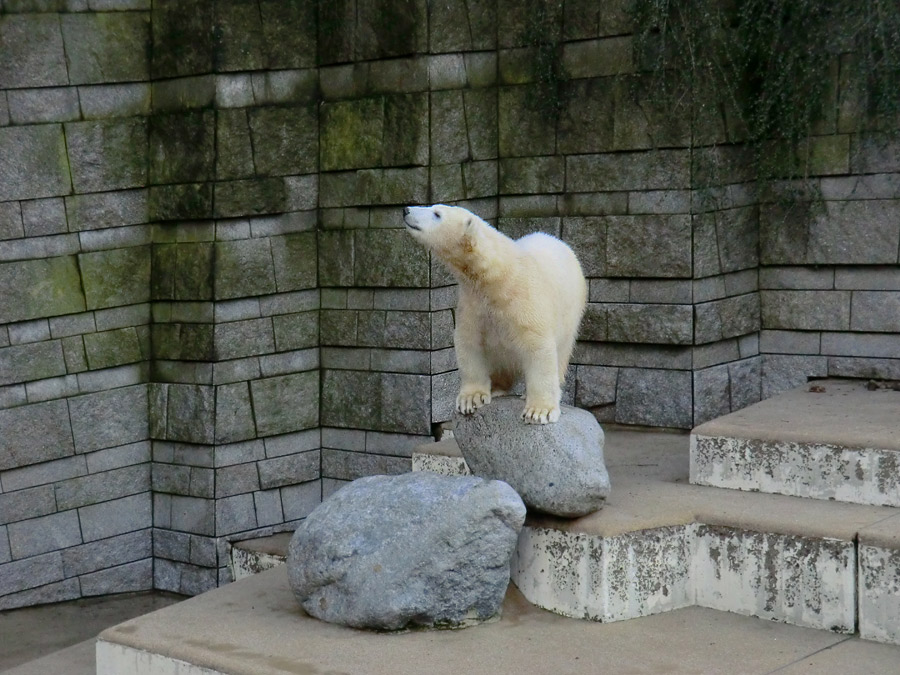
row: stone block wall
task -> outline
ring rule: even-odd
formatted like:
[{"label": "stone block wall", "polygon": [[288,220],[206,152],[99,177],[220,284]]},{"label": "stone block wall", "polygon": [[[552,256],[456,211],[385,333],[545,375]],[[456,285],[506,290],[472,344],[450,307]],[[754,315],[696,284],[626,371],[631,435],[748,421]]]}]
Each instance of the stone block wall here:
[{"label": "stone block wall", "polygon": [[458,381],[452,340],[456,291],[452,277],[404,232],[400,211],[405,204],[454,203],[470,208],[513,237],[541,230],[563,238],[578,253],[590,284],[589,304],[564,393],[565,401],[590,409],[604,422],[686,429],[818,375],[898,379],[900,184],[895,137],[870,126],[836,65],[834,113],[811,146],[811,180],[801,186],[826,198],[822,209],[784,211],[781,202],[758,196],[740,135],[723,115],[677,117],[664,107],[635,47],[629,2],[474,0],[0,0],[0,608],[150,586],[193,594],[225,581],[228,541],[291,529],[326,495],[356,476],[409,470],[411,450],[451,417]]},{"label": "stone block wall", "polygon": [[46,3],[4,2],[0,24],[0,330],[0,609],[112,592],[144,590],[152,587],[153,521],[150,487],[152,443],[147,414],[151,353],[151,265],[153,236],[149,209],[147,149],[152,92],[148,80],[151,17],[148,6],[117,12],[34,12]]}]

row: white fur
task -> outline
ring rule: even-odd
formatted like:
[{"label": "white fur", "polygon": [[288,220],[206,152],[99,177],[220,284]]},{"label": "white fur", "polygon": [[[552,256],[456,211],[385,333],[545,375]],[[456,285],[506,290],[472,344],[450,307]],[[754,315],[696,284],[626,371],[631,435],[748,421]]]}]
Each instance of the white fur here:
[{"label": "white fur", "polygon": [[561,388],[587,299],[587,285],[578,260],[570,248],[558,239],[542,233],[534,233],[513,241],[466,209],[438,204],[431,207],[411,207],[404,210],[404,220],[410,233],[448,266],[459,282],[459,299],[456,317],[455,344],[461,382],[456,408],[462,413],[469,414],[509,388],[516,379],[525,376],[526,402],[522,417],[528,422],[543,424],[557,421],[560,413]]}]

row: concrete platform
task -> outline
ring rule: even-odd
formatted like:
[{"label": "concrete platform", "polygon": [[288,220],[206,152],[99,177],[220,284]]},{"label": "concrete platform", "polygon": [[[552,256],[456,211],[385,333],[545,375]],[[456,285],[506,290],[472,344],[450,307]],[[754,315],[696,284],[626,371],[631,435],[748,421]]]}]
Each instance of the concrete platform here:
[{"label": "concrete platform", "polygon": [[833,674],[898,672],[900,649],[822,631],[816,631],[700,608],[690,608],[628,622],[606,624],[568,619],[531,606],[513,587],[507,596],[501,621],[463,630],[390,634],[378,634],[331,625],[308,617],[294,600],[282,566],[107,630],[98,641],[98,675],[282,675],[304,673],[395,675],[427,673],[437,675],[517,673],[558,673],[562,675],[613,673],[766,673],[774,672]]},{"label": "concrete platform", "polygon": [[863,504],[900,506],[900,391],[881,388],[870,391],[863,382],[821,379],[696,427],[691,433],[690,480],[696,484]]},{"label": "concrete platform", "polygon": [[[605,508],[579,520],[529,514],[512,563],[512,578],[526,598],[535,604],[565,616],[609,622],[636,618],[696,605],[844,633],[860,630],[870,638],[900,644],[894,626],[900,624],[900,587],[893,575],[893,553],[900,551],[900,509],[840,503],[692,485],[687,483],[687,435],[607,429],[606,457],[613,489]],[[454,440],[420,447],[413,457],[413,468],[436,467],[448,474],[458,470],[461,456]],[[878,566],[888,568],[881,574],[860,567],[876,556],[858,559],[857,539],[863,535],[879,546]],[[857,596],[872,598],[865,612],[857,613]]]}]

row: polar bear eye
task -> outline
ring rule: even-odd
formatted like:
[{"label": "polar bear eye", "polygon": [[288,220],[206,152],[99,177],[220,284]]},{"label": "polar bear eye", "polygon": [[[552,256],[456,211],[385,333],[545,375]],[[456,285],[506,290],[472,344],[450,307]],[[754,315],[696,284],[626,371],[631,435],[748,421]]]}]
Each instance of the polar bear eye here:
[{"label": "polar bear eye", "polygon": [[438,211],[434,210],[433,213],[436,219],[440,220],[441,219],[441,215]]}]

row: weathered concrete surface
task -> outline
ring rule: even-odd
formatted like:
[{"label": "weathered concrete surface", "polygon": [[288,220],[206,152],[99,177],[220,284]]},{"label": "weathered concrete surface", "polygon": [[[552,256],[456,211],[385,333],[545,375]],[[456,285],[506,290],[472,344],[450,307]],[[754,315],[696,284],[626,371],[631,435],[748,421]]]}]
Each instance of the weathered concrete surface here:
[{"label": "weathered concrete surface", "polygon": [[391,476],[372,476],[359,479],[339,489],[314,510],[297,529],[288,548],[287,567],[293,593],[306,611],[322,620],[360,628],[395,630],[411,627],[460,627],[492,619],[498,613],[509,579],[509,562],[525,517],[525,507],[518,495],[506,483],[475,477],[451,477],[422,472]]},{"label": "weathered concrete surface", "polygon": [[234,581],[262,572],[284,563],[286,558],[286,553],[292,532],[285,532],[265,537],[235,543],[231,546],[229,560],[229,568]]},{"label": "weathered concrete surface", "polygon": [[900,649],[836,635],[699,608],[689,608],[636,621],[607,624],[569,619],[532,607],[514,588],[508,592],[501,621],[465,631],[417,632],[387,635],[365,633],[311,619],[291,599],[284,567],[240,581],[171,608],[136,619],[104,632],[98,647],[98,675],[120,675],[142,672],[188,675],[286,675],[300,671],[386,674],[430,672],[436,675],[481,674],[504,672],[538,673],[565,672],[574,675],[619,672],[624,662],[636,673],[683,672],[769,672],[805,662],[826,648],[828,656],[815,672],[825,675],[842,675],[848,672],[892,672],[900,658]]},{"label": "weathered concrete surface", "polygon": [[455,438],[473,474],[487,478],[505,481],[515,489],[529,508],[564,517],[577,517],[600,510],[610,491],[610,482],[603,455],[604,434],[595,417],[588,411],[564,405],[558,423],[542,426],[524,424],[521,419],[521,398],[505,396],[496,399],[469,415],[456,414]]},{"label": "weathered concrete surface", "polygon": [[[617,487],[602,511],[576,520],[529,514],[512,565],[512,578],[527,598],[542,607],[572,617],[612,622],[695,604],[829,630],[852,632],[856,626],[854,540],[858,534],[896,514],[896,509],[800,499],[790,496],[731,491],[687,484],[687,435],[634,432],[608,429],[607,455],[611,478]],[[454,455],[451,442],[419,446],[419,453],[440,445],[442,457]]]},{"label": "weathered concrete surface", "polygon": [[454,476],[471,475],[469,468],[455,440],[451,439],[419,446],[412,454],[412,471],[428,471],[442,475]]},{"label": "weathered concrete surface", "polygon": [[859,631],[862,638],[900,645],[900,513],[861,531],[859,537],[858,571],[859,621]]},{"label": "weathered concrete surface", "polygon": [[862,382],[823,380],[797,388],[739,411],[698,426],[692,431],[690,481],[696,484],[784,494],[817,499],[866,504],[900,506],[900,437],[898,433],[897,412],[900,408],[900,392],[882,388],[870,392]]}]

